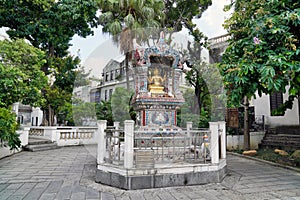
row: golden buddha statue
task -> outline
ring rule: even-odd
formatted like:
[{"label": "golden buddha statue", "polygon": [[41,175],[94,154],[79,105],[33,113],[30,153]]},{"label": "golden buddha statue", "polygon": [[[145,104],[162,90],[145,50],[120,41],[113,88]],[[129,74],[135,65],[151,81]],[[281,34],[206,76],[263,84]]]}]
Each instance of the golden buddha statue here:
[{"label": "golden buddha statue", "polygon": [[154,75],[148,78],[149,84],[149,89],[150,93],[160,94],[164,94],[166,92],[162,91],[164,90],[164,86],[163,88],[162,84],[165,79],[165,76],[164,78],[159,75],[159,73],[158,69],[155,69],[154,71]]}]

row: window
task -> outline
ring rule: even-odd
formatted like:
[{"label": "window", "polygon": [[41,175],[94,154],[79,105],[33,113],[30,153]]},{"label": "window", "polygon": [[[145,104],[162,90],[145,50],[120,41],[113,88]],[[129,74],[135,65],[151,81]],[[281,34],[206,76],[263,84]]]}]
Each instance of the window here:
[{"label": "window", "polygon": [[108,97],[107,99],[107,90],[105,90],[104,100],[107,101]]},{"label": "window", "polygon": [[270,95],[270,108],[271,116],[282,116],[285,114],[281,113],[277,113],[276,111],[283,103],[283,96],[282,92],[276,92]]},{"label": "window", "polygon": [[21,114],[20,117],[19,115],[17,121],[19,124],[23,124],[24,122],[24,118]]},{"label": "window", "polygon": [[95,94],[95,102],[98,103],[102,100],[101,99],[100,91],[96,91]]},{"label": "window", "polygon": [[109,92],[109,98],[111,98],[112,97],[113,89],[110,89]]},{"label": "window", "polygon": [[110,73],[111,79],[109,80],[114,80],[114,74],[112,70]]},{"label": "window", "polygon": [[105,81],[108,81],[109,75],[107,72],[105,75]]}]

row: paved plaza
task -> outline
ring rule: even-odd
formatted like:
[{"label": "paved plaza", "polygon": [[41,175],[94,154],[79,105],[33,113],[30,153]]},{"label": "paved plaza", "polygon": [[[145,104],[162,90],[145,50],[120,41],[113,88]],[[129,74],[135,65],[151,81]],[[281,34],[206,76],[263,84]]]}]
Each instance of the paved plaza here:
[{"label": "paved plaza", "polygon": [[216,199],[225,200],[230,199],[234,200],[251,199],[300,199],[300,173],[295,171],[279,167],[233,155],[228,155],[228,174],[221,183],[195,186],[154,189],[127,191],[95,183],[94,180],[96,165],[96,157],[95,159],[96,146],[74,146],[45,151],[35,152],[21,152],[12,156],[4,158],[0,160],[0,200],[24,199],[29,200],[41,199],[45,200],[58,199],[76,199],[127,200],[185,200]]}]

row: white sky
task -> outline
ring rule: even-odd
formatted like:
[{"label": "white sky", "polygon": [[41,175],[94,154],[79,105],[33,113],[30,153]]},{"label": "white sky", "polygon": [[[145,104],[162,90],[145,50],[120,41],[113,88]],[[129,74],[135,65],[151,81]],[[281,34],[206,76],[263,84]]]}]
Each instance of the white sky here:
[{"label": "white sky", "polygon": [[[71,42],[72,46],[69,48],[71,55],[80,55],[81,60],[83,65],[87,70],[92,69],[91,75],[99,78],[100,75],[103,68],[107,63],[111,59],[116,59],[119,55],[119,51],[117,47],[113,44],[108,34],[102,34],[100,27],[94,30],[94,35],[86,38],[82,38],[77,36],[74,36]],[[212,5],[205,11],[200,19],[194,21],[198,26],[202,32],[210,38],[225,34],[227,32],[223,29],[222,25],[225,19],[229,17],[230,13],[224,13],[223,11],[224,5],[228,4],[231,0],[212,0]],[[2,35],[6,32],[2,29],[0,29],[0,35]],[[182,31],[183,35],[187,34],[187,31]]]}]

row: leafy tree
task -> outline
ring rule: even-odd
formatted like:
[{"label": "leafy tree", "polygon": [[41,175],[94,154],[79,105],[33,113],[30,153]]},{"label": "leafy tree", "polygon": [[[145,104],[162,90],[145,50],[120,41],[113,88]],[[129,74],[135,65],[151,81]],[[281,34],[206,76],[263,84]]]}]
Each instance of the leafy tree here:
[{"label": "leafy tree", "polygon": [[112,112],[111,101],[102,101],[98,104],[96,104],[96,111],[97,119],[100,120],[107,120],[107,124],[110,126],[113,126],[114,120]]},{"label": "leafy tree", "polygon": [[[0,2],[0,27],[6,27],[10,28],[7,32],[10,38],[25,38],[34,46],[41,49],[46,52],[46,61],[41,68],[43,72],[50,76],[55,80],[53,88],[51,85],[43,91],[45,98],[52,95],[47,95],[47,91],[58,88],[58,90],[68,93],[72,92],[76,73],[74,69],[78,68],[79,60],[68,55],[69,42],[75,34],[85,37],[93,33],[91,28],[97,26],[97,19],[95,15],[97,10],[97,5],[95,0],[86,0],[82,1],[72,0],[40,0],[36,1],[28,0],[17,0],[13,1],[9,0],[4,0]],[[42,106],[45,111],[48,118],[49,125],[53,125],[53,115],[57,113],[56,107],[52,108],[51,104]],[[67,95],[68,99],[60,99],[63,101],[71,101],[70,95]],[[52,99],[47,99],[48,104]]]},{"label": "leafy tree", "polygon": [[177,123],[182,127],[186,127],[186,122],[193,122],[193,126],[201,128],[208,127],[209,115],[208,111],[206,111],[203,109],[202,108],[201,113],[199,112],[195,113],[195,109],[198,105],[197,106],[197,101],[195,101],[195,94],[194,89],[190,88],[188,89],[186,89],[183,94],[185,101],[185,102],[181,107],[177,114]]},{"label": "leafy tree", "polygon": [[39,70],[45,62],[45,56],[42,51],[28,44],[24,41],[19,39],[10,41],[6,40],[0,41],[0,139],[8,142],[11,149],[15,149],[21,145],[20,141],[16,132],[17,126],[15,114],[11,112],[11,105],[16,102],[20,102],[34,106],[39,106],[43,101],[41,90],[47,83],[47,79],[44,73]]},{"label": "leafy tree", "polygon": [[73,118],[75,125],[80,126],[85,125],[84,121],[85,122],[90,121],[94,121],[96,120],[96,116],[95,103],[85,102],[80,101],[72,106],[72,108]]},{"label": "leafy tree", "polygon": [[45,56],[43,52],[33,47],[22,40],[4,40],[0,42],[0,70],[0,107],[5,107],[7,108],[16,102],[21,102],[25,104],[29,104],[35,106],[40,105],[43,100],[41,90],[47,83],[47,79],[44,73],[40,71],[41,66],[45,63]]},{"label": "leafy tree", "polygon": [[111,105],[112,111],[114,118],[114,120],[119,121],[122,125],[124,121],[127,120],[131,119],[131,117],[132,113],[130,113],[131,109],[130,101],[132,96],[134,92],[133,91],[129,91],[126,89],[122,87],[117,87],[112,95],[111,100]]},{"label": "leafy tree", "polygon": [[6,141],[11,150],[19,148],[21,146],[21,142],[19,138],[18,134],[16,134],[16,131],[18,127],[18,125],[16,121],[16,117],[15,113],[12,112],[10,108],[1,108],[0,106],[0,128],[1,126],[0,133],[0,142],[5,141]]},{"label": "leafy tree", "polygon": [[[299,32],[300,16],[300,2],[296,0],[284,0],[278,1],[264,0],[260,1],[256,0],[249,1],[241,0],[237,0],[227,7],[227,9],[234,8],[234,12],[231,17],[226,21],[225,26],[231,36],[228,47],[223,57],[222,65],[220,66],[221,72],[224,77],[225,86],[230,99],[233,105],[239,105],[243,98],[245,101],[245,113],[249,105],[248,100],[255,96],[256,92],[260,95],[263,93],[268,94],[278,91],[286,92],[286,86],[289,86],[288,94],[289,94],[288,100],[284,103],[280,111],[284,112],[287,109],[292,108],[292,101],[300,96],[300,73],[299,54],[300,50],[299,46],[300,38]],[[249,149],[249,131],[245,129],[245,148]],[[249,124],[246,118],[245,125]]]},{"label": "leafy tree", "polygon": [[[163,24],[165,28],[173,30],[170,32],[178,32],[185,28],[189,30],[189,34],[192,35],[196,42],[200,42],[201,40],[201,46],[204,44],[202,40],[204,37],[207,41],[207,38],[200,30],[192,20],[200,18],[205,10],[212,4],[212,0],[163,0],[164,4],[165,4],[165,8],[164,12],[166,17],[163,19],[165,19]],[[169,37],[171,38],[171,33]]]},{"label": "leafy tree", "polygon": [[125,54],[126,81],[127,85],[127,89],[129,89],[129,62],[131,59],[131,53],[133,49],[133,38],[136,38],[140,40],[144,39],[143,35],[148,35],[145,28],[160,28],[164,17],[162,10],[164,9],[164,3],[160,0],[129,0],[131,1],[123,0],[99,0],[99,6],[102,13],[99,18],[100,23],[103,27],[102,31],[109,33],[114,37],[116,44],[119,44],[121,53]]},{"label": "leafy tree", "polygon": [[202,63],[196,62],[196,63],[192,65],[188,65],[190,68],[190,70],[186,71],[186,79],[190,85],[194,87],[194,96],[193,98],[196,103],[192,103],[194,104],[194,109],[191,111],[195,114],[200,114],[200,111],[204,109],[209,111],[209,106],[207,105],[210,105],[209,100],[209,94],[210,94],[205,80],[203,76],[205,76],[205,71],[207,67],[207,64],[203,62]]}]

